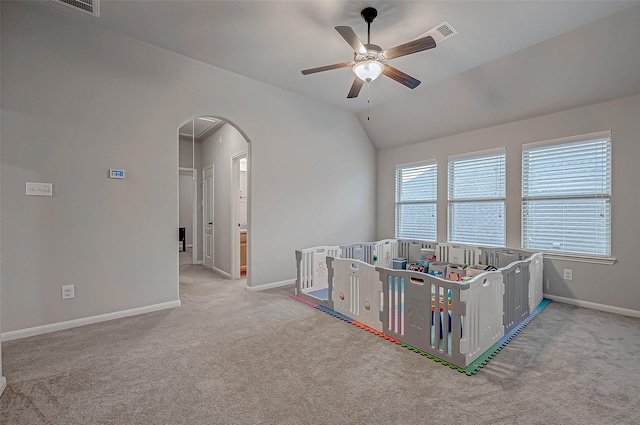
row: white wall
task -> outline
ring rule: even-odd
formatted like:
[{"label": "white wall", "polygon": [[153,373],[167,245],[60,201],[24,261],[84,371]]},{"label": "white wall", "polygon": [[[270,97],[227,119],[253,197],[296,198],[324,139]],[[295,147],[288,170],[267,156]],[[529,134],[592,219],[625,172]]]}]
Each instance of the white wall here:
[{"label": "white wall", "polygon": [[[521,147],[524,143],[547,140],[605,130],[612,130],[612,255],[619,261],[613,266],[553,260],[545,260],[545,278],[549,278],[549,286],[544,293],[595,303],[640,311],[640,286],[634,280],[640,234],[637,217],[640,206],[637,185],[640,175],[638,160],[640,156],[640,144],[637,139],[640,132],[640,95],[579,108],[424,142],[404,147],[380,151],[378,157],[377,239],[394,237],[394,171],[396,165],[425,159],[438,159],[438,240],[446,241],[447,211],[447,156],[455,154],[505,146],[507,151],[507,194],[506,217],[507,247],[520,247],[521,179]],[[563,268],[573,268],[573,281],[564,281],[562,277]]]},{"label": "white wall", "polygon": [[[181,56],[69,18],[35,2],[2,2],[2,223],[2,332],[9,331],[178,300],[178,254],[176,250],[178,211],[177,130],[183,123],[202,115],[221,116],[238,126],[251,142],[250,283],[251,287],[295,278],[295,248],[371,239],[374,235],[375,151],[354,114]],[[25,197],[25,181],[53,182],[53,198]],[[76,284],[76,298],[61,301],[60,285]],[[113,167],[125,168],[126,180],[108,180],[107,169]]]},{"label": "white wall", "polygon": [[214,164],[214,267],[228,274],[232,274],[231,242],[232,235],[231,230],[235,220],[232,214],[231,186],[232,182],[232,156],[248,151],[249,147],[243,136],[232,125],[226,124],[202,141],[202,163],[204,168]]},{"label": "white wall", "polygon": [[196,168],[200,168],[199,165],[198,160],[201,154],[200,151],[200,143],[196,140],[194,144],[191,137],[179,136],[179,166],[186,168],[192,168],[192,164]]}]

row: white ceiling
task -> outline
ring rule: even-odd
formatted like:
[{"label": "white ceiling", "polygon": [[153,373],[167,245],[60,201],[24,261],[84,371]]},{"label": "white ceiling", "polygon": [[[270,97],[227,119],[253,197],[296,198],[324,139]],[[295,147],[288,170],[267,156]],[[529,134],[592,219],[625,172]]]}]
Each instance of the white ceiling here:
[{"label": "white ceiling", "polygon": [[[393,65],[423,82],[413,91],[383,76],[370,84],[371,108],[389,111],[405,99],[412,99],[412,104],[437,104],[435,87],[480,66],[611,15],[640,2],[636,1],[405,1],[351,0],[329,1],[205,1],[171,0],[157,1],[101,0],[99,19],[50,2],[48,6],[91,23],[221,68],[356,112],[365,125],[368,106],[366,85],[357,99],[345,99],[354,77],[348,68],[302,76],[300,70],[350,60],[354,57],[351,48],[333,28],[338,25],[349,25],[366,43],[366,25],[359,13],[364,7],[371,6],[378,8],[378,15],[371,27],[371,42],[387,48],[409,41],[447,20],[459,32],[433,49],[390,61]],[[366,125],[367,131],[378,148],[390,146]],[[437,134],[423,130],[424,139],[455,130],[442,128]]]}]

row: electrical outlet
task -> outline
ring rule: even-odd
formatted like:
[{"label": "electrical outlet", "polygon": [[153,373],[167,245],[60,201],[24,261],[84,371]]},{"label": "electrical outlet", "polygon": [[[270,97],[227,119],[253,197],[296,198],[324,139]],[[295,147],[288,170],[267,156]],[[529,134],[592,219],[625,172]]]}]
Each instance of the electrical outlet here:
[{"label": "electrical outlet", "polygon": [[74,298],[75,294],[75,290],[74,285],[65,285],[67,286],[62,286],[62,299],[70,299]]},{"label": "electrical outlet", "polygon": [[572,269],[564,269],[564,280],[571,281],[572,279]]}]

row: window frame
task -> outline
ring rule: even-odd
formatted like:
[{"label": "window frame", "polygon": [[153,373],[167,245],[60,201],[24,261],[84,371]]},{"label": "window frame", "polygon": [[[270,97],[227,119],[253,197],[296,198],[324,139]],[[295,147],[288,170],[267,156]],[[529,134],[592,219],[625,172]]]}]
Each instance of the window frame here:
[{"label": "window frame", "polygon": [[[397,239],[410,239],[408,236],[399,236],[399,225],[400,207],[404,205],[433,205],[434,215],[433,219],[435,232],[434,231],[433,239],[427,238],[411,237],[414,239],[420,239],[433,241],[437,241],[437,220],[438,198],[437,192],[438,190],[438,163],[436,159],[430,159],[428,160],[400,164],[396,164],[394,178],[394,197],[395,201],[394,208],[394,237]],[[399,200],[399,172],[403,170],[422,167],[428,167],[432,166],[434,169],[433,187],[435,195],[433,199],[424,198],[419,200],[403,201]]]},{"label": "window frame", "polygon": [[[502,247],[506,246],[507,235],[506,222],[506,213],[507,209],[506,196],[506,188],[507,184],[506,173],[506,147],[499,147],[490,149],[448,156],[447,161],[447,242],[454,243],[471,244],[481,246],[495,246]],[[474,202],[497,202],[502,202],[502,229],[503,239],[502,244],[493,244],[482,242],[471,242],[453,239],[453,231],[455,224],[453,220],[453,205]],[[493,161],[498,155],[502,155],[503,183],[503,191],[501,195],[484,197],[457,199],[452,199],[455,181],[451,180],[456,178],[452,175],[452,164],[458,161],[486,157],[492,157]]]},{"label": "window frame", "polygon": [[[612,217],[613,181],[613,160],[612,156],[613,144],[610,130],[598,132],[578,135],[542,141],[523,144],[521,155],[521,200],[520,204],[521,214],[520,229],[521,227],[520,244],[524,250],[543,252],[546,258],[591,263],[613,265],[617,261],[612,255],[612,232],[613,222]],[[608,239],[608,254],[599,254],[557,250],[548,250],[525,247],[525,202],[539,200],[599,199],[607,198],[609,202]],[[525,154],[528,150],[581,142],[586,142],[600,139],[608,139],[609,160],[609,174],[608,178],[609,194],[597,194],[573,196],[552,195],[536,196],[525,196]]]}]

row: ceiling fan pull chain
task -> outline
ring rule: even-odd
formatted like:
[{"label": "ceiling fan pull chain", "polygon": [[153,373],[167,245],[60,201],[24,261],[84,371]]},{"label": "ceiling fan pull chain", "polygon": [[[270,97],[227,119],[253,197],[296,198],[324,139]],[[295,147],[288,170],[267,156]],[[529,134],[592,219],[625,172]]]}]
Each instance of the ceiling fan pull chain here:
[{"label": "ceiling fan pull chain", "polygon": [[368,95],[367,104],[367,112],[368,114],[367,119],[369,122],[370,118],[370,81],[367,81],[367,97]]}]

